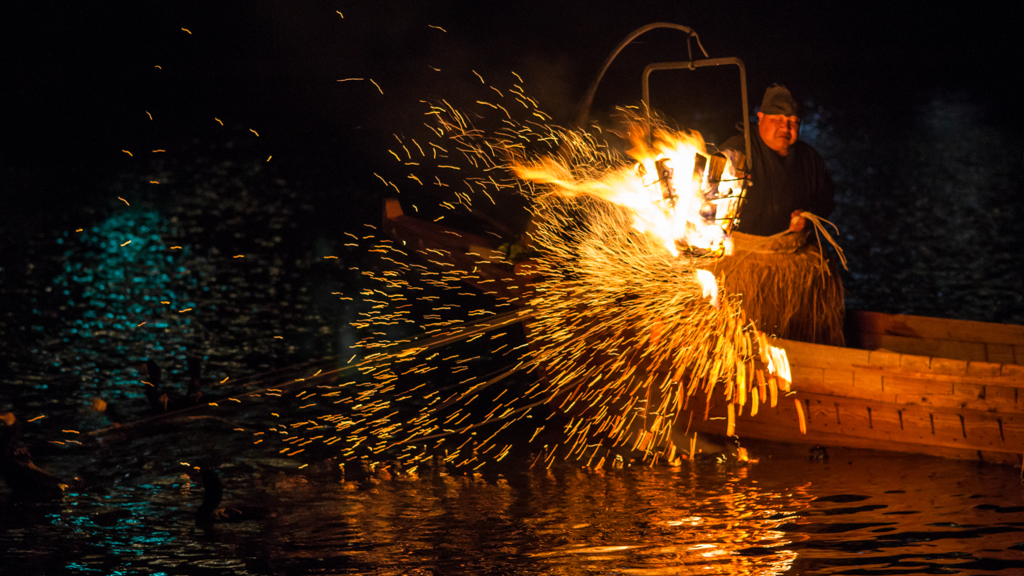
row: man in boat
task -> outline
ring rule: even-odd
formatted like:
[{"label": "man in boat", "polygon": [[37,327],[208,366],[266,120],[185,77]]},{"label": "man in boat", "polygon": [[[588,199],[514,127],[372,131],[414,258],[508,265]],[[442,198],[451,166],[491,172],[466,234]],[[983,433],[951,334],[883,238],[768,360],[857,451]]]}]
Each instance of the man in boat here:
[{"label": "man in boat", "polygon": [[[748,161],[751,179],[746,195],[746,200],[737,230],[747,234],[769,236],[789,230],[800,231],[806,223],[800,213],[806,211],[827,219],[834,207],[834,186],[821,157],[809,144],[798,140],[800,124],[799,106],[785,86],[774,84],[766,92],[758,113],[757,131],[751,138],[751,157]],[[742,134],[725,141],[721,148],[744,151],[744,143]]]},{"label": "man in boat", "polygon": [[[742,295],[742,304],[747,315],[762,331],[784,338],[834,345],[843,345],[843,294],[836,267],[822,253],[818,241],[814,241],[805,213],[827,219],[834,207],[834,186],[821,157],[809,144],[798,140],[800,121],[798,105],[786,87],[776,84],[767,89],[758,114],[758,129],[751,139],[751,157],[747,162],[750,181],[736,230],[733,234],[734,255],[723,259],[715,270],[727,291]],[[742,134],[725,141],[721,148],[742,151],[744,147]]]}]

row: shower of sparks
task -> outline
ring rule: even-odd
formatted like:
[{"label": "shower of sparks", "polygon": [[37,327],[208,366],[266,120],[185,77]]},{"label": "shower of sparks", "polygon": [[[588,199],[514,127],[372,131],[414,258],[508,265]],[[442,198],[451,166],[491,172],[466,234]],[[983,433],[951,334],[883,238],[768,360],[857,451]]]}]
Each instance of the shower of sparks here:
[{"label": "shower of sparks", "polygon": [[[541,391],[561,410],[573,417],[562,455],[591,463],[606,457],[608,444],[642,452],[645,459],[670,458],[680,442],[673,442],[673,431],[696,394],[704,399],[701,412],[714,400],[734,404],[743,409],[760,373],[767,386],[776,387],[773,350],[748,324],[736,302],[724,297],[717,308],[704,296],[704,288],[697,277],[703,257],[673,256],[654,238],[631,230],[632,213],[590,201],[585,206],[553,205],[536,233],[538,243],[548,248],[535,267],[541,278],[529,303],[536,319],[531,325],[532,359],[546,375]],[[582,208],[587,219],[580,223],[580,210],[569,208]]]},{"label": "shower of sparks", "polygon": [[[626,459],[674,461],[692,445],[683,435],[691,418],[705,418],[712,403],[727,404],[731,418],[789,390],[786,352],[772,346],[744,317],[736,300],[718,291],[705,270],[727,243],[727,230],[719,225],[699,227],[701,206],[680,194],[671,208],[654,201],[655,213],[617,194],[631,187],[648,196],[651,184],[637,168],[676,148],[636,145],[629,159],[588,133],[556,128],[518,83],[503,89],[487,86],[494,98],[470,115],[444,101],[427,105],[427,136],[396,135],[398,148],[389,151],[407,177],[436,194],[439,213],[423,221],[389,211],[383,232],[370,225],[344,245],[376,256],[379,265],[358,271],[366,282],[360,293],[335,293],[357,310],[349,326],[360,335],[339,364],[309,364],[287,379],[239,397],[292,403],[294,412],[267,429],[251,433],[257,443],[271,437],[281,455],[300,458],[338,455],[344,460],[391,460],[407,471],[432,461],[472,471],[517,451],[532,452],[534,466],[549,466],[560,458],[600,468]],[[433,225],[446,214],[474,213],[473,203],[491,206],[516,195],[527,198],[533,218],[528,260],[515,263],[495,239]],[[683,142],[704,154],[699,135],[674,134],[633,114],[629,131],[657,135],[654,142]],[[497,129],[476,129],[469,119],[484,117],[499,110]],[[656,219],[674,220],[683,232],[660,235]],[[727,199],[717,212],[734,216],[738,205]],[[389,179],[374,173],[385,189],[397,189]],[[675,164],[679,173],[693,172],[693,165]],[[512,121],[511,109],[528,120]]]},{"label": "shower of sparks", "polygon": [[[647,200],[649,184],[627,162],[583,133],[562,131],[557,138],[559,155],[524,164],[519,146],[508,152],[517,175],[534,179],[542,185],[525,189],[533,199],[534,222],[533,242],[540,248],[532,271],[539,276],[527,301],[535,319],[528,327],[531,341],[530,360],[545,374],[537,393],[571,417],[561,455],[601,466],[612,446],[641,452],[646,460],[675,456],[672,433],[693,396],[701,394],[706,409],[712,401],[726,401],[742,410],[758,380],[767,387],[788,389],[788,365],[781,350],[773,347],[745,320],[737,301],[718,295],[706,269],[710,257],[675,250],[678,240],[699,248],[712,248],[721,242],[723,230],[714,224],[695,229],[700,222],[700,202],[686,204],[683,192],[676,205],[677,231],[649,224],[665,212],[649,209],[662,199]],[[625,116],[632,139],[631,160],[642,165],[685,143],[683,157],[704,151],[700,136],[667,134],[663,128],[635,115]],[[671,142],[671,147],[647,147],[639,135],[655,133],[654,142]]]}]

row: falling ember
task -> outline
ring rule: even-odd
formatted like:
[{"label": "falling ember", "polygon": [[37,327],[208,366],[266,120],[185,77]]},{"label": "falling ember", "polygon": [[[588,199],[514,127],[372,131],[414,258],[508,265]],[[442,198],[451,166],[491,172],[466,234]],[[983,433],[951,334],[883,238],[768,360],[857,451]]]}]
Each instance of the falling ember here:
[{"label": "falling ember", "polygon": [[796,410],[798,416],[799,426],[801,434],[807,434],[806,418],[803,405],[799,398],[794,398]]},{"label": "falling ember", "polygon": [[761,337],[764,341],[762,347],[768,351],[768,358],[766,362],[771,373],[776,374],[783,380],[783,391],[789,392],[789,385],[792,381],[792,377],[790,371],[790,366],[785,349],[768,344],[762,333]]},{"label": "falling ember", "polygon": [[[736,301],[718,293],[713,274],[705,270],[716,255],[729,252],[728,234],[741,205],[743,182],[736,178],[731,156],[708,155],[697,133],[674,133],[647,119],[631,117],[632,161],[625,161],[586,133],[561,130],[544,125],[539,131],[521,125],[489,139],[469,125],[464,116],[449,107],[433,106],[431,113],[439,123],[432,131],[453,141],[439,147],[459,150],[473,167],[490,172],[485,179],[498,191],[506,188],[523,190],[531,202],[535,228],[529,236],[538,253],[531,261],[532,291],[517,303],[533,316],[528,326],[530,349],[519,366],[544,376],[519,399],[524,403],[546,403],[570,420],[563,431],[567,439],[546,450],[538,462],[548,467],[557,456],[592,463],[615,458],[614,450],[629,449],[642,453],[645,460],[671,459],[674,428],[694,395],[743,407],[755,387],[746,383],[771,377],[773,398],[778,380],[789,387],[784,356],[772,351],[765,338],[746,321]],[[557,156],[529,157],[519,141],[527,134],[559,151]],[[466,179],[469,188],[493,200],[483,179]],[[452,402],[472,402],[475,394],[456,394]],[[504,170],[515,178],[494,180]],[[650,145],[645,144],[644,134],[654,134]]]}]

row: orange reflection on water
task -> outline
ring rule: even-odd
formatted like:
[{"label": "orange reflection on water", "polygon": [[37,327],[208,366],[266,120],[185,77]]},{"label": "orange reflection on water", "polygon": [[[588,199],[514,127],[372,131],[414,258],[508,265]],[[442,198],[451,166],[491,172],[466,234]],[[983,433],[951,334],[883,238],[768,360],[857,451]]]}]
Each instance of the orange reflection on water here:
[{"label": "orange reflection on water", "polygon": [[283,508],[272,530],[276,564],[292,573],[427,574],[552,574],[569,576],[599,574],[661,575],[676,574],[748,575],[865,573],[952,573],[978,575],[1024,568],[1019,549],[1024,538],[1024,497],[1017,469],[941,459],[830,449],[831,461],[808,460],[806,446],[787,453],[746,442],[760,464],[742,466],[703,461],[676,467],[641,467],[599,472],[557,464],[549,471],[509,465],[503,476],[451,476],[425,466],[418,477],[381,475],[365,482],[327,481],[321,476],[307,483],[287,481],[272,487],[290,506]]},{"label": "orange reflection on water", "polygon": [[[594,472],[566,468],[489,481],[479,478],[457,477],[425,471],[419,478],[388,479],[359,487],[351,482],[333,486],[298,486],[318,493],[302,495],[320,503],[314,513],[292,516],[287,526],[278,527],[296,546],[322,558],[325,546],[345,546],[333,549],[376,567],[431,568],[427,573],[483,573],[502,567],[512,573],[585,574],[611,569],[620,574],[781,574],[790,568],[798,553],[787,548],[794,538],[778,528],[808,507],[811,497],[800,489],[778,492],[761,489],[747,481],[745,469],[719,470],[712,466]],[[326,530],[322,519],[334,517],[333,529]]]}]

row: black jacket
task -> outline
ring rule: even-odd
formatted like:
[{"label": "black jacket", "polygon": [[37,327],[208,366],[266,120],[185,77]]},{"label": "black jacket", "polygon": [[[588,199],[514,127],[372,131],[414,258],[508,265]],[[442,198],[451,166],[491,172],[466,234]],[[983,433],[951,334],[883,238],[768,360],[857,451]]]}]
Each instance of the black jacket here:
[{"label": "black jacket", "polygon": [[[787,156],[781,156],[768,147],[755,129],[751,135],[751,158],[748,162],[751,180],[747,190],[747,198],[740,214],[740,222],[736,229],[745,233],[766,236],[775,234],[788,229],[792,211],[799,209],[827,218],[834,208],[834,185],[819,154],[807,143],[798,141],[791,147]],[[720,148],[744,151],[743,135],[737,135],[725,142]]]}]

